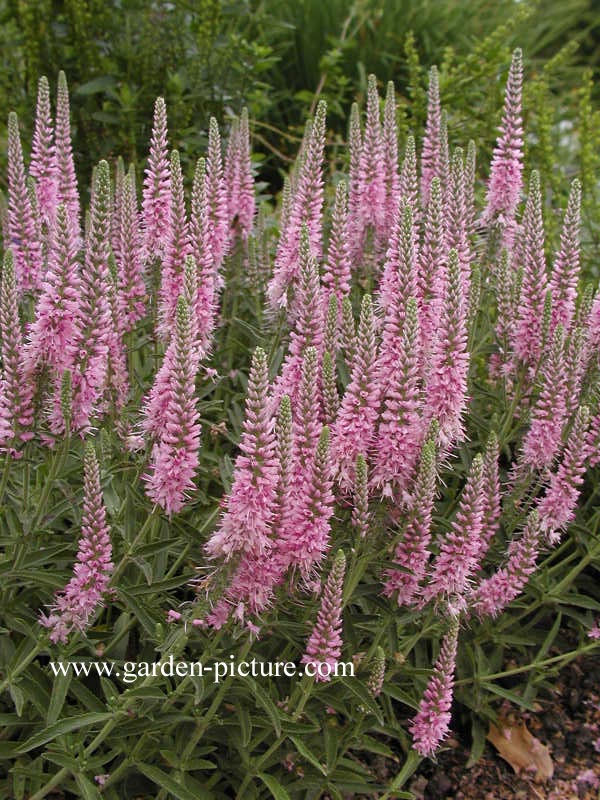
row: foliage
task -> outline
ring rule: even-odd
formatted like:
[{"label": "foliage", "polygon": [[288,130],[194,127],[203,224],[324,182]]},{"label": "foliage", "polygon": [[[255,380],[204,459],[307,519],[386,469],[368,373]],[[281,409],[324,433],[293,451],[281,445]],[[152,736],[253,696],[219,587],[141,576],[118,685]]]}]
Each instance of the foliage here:
[{"label": "foliage", "polygon": [[[471,590],[500,569],[530,510],[546,495],[575,435],[576,408],[585,402],[597,414],[598,344],[578,351],[578,335],[593,345],[592,300],[580,285],[570,345],[573,362],[562,361],[564,380],[574,378],[577,358],[588,360],[547,469],[515,474],[545,384],[546,356],[533,365],[510,359],[504,372],[489,370],[504,344],[500,324],[507,305],[520,321],[521,306],[502,294],[501,228],[480,220],[487,168],[476,168],[477,215],[459,217],[452,234],[474,251],[466,283],[462,283],[457,252],[448,258],[448,301],[438,321],[448,325],[434,345],[451,357],[437,366],[453,368],[456,343],[464,333],[470,355],[467,393],[459,392],[464,438],[428,422],[427,434],[440,473],[433,517],[432,560],[482,523],[460,530],[469,509],[461,505],[471,475],[481,476],[481,456],[497,434],[503,503],[500,527],[460,593],[402,607],[381,592],[387,569],[411,572],[396,560],[406,527],[413,477],[401,493],[372,488],[366,502],[365,452],[352,490],[337,485],[328,552],[314,573],[324,578],[345,552],[347,564],[343,587],[343,659],[356,663],[356,675],[319,683],[307,678],[236,678],[143,676],[128,684],[122,675],[52,676],[48,661],[115,661],[124,672],[124,662],[243,660],[299,662],[316,620],[327,617],[312,583],[289,573],[260,615],[246,614],[244,626],[231,617],[218,631],[199,624],[231,583],[228,564],[206,557],[204,546],[219,528],[222,511],[243,466],[237,444],[267,434],[257,421],[260,393],[248,387],[252,350],[263,348],[273,381],[299,353],[308,362],[326,342],[333,352],[334,389],[342,396],[340,418],[370,396],[374,386],[361,384],[383,340],[390,336],[398,360],[414,340],[402,327],[404,315],[415,322],[416,299],[397,300],[410,282],[412,215],[406,212],[392,238],[389,217],[369,218],[374,209],[363,201],[360,232],[339,226],[358,250],[344,324],[308,330],[321,311],[319,271],[332,266],[318,252],[323,186],[320,179],[324,106],[319,107],[292,172],[288,199],[276,208],[263,201],[248,239],[239,228],[235,203],[228,199],[228,249],[217,276],[223,284],[217,323],[194,388],[203,437],[195,488],[181,512],[168,516],[148,499],[143,480],[154,451],[147,435],[138,450],[140,409],[170,346],[157,330],[160,259],[144,250],[148,299],[145,317],[124,336],[130,392],[123,408],[108,391],[86,430],[71,430],[71,412],[88,353],[74,353],[73,373],[53,384],[46,372],[36,375],[36,436],[19,417],[4,460],[0,483],[1,599],[2,731],[0,742],[5,797],[40,799],[57,790],[74,797],[303,798],[356,796],[400,798],[420,760],[408,732],[452,617],[461,619],[455,680],[454,729],[471,741],[473,760],[482,753],[487,726],[502,701],[530,710],[538,691],[552,691],[552,679],[563,664],[599,645],[587,636],[600,611],[600,548],[597,467],[588,467],[573,521],[561,535],[553,529],[543,541],[535,569],[521,593],[497,618],[479,618],[469,606]],[[526,168],[539,167],[548,192],[543,195],[547,262],[553,264],[561,227],[552,216],[566,207],[566,171],[581,174],[588,217],[583,227],[582,275],[595,280],[597,122],[588,84],[577,91],[572,141],[561,142],[561,124],[536,106],[550,89],[551,64],[539,80],[526,83]],[[40,615],[70,580],[82,529],[93,524],[84,490],[84,462],[91,463],[96,455],[112,542],[112,588],[88,629],[56,645],[40,625]],[[452,144],[476,137],[480,155],[491,151],[501,116],[501,94],[509,59],[503,40],[491,37],[464,62],[449,54],[438,73]],[[101,311],[119,333],[114,305],[115,263],[123,258],[122,238],[113,238],[119,203],[109,202],[108,167],[104,162],[96,169],[80,276],[91,305],[78,333],[98,346],[105,331],[94,330]],[[23,293],[17,317],[12,261],[7,256],[2,273],[2,381],[12,368],[12,345],[21,322],[34,323],[36,292]],[[190,331],[186,357],[180,335],[173,336],[176,367],[168,392],[197,356],[189,313],[195,299],[194,281],[214,274],[183,270],[188,240],[170,267],[182,269],[176,331]],[[218,243],[218,192],[228,189],[222,177],[210,204],[202,193],[214,184],[220,150],[214,135],[194,184],[192,212],[210,218],[195,256],[199,265],[207,239]],[[427,114],[422,71],[410,39],[407,48],[412,104],[401,100],[399,117],[420,134]],[[289,270],[291,315],[267,305],[265,285],[282,265]],[[386,301],[398,301],[397,316],[385,314],[386,293],[377,293],[389,243],[403,273]],[[525,229],[514,277],[518,285],[540,233],[521,203],[518,219]],[[560,332],[550,339],[551,308],[538,321],[543,352],[563,353]],[[304,436],[318,417],[318,393],[303,395],[299,387]],[[457,202],[461,184],[460,153],[455,153],[444,202]],[[323,173],[344,180],[348,156],[333,147]],[[325,180],[325,256],[335,187]],[[501,75],[497,93],[487,90],[485,53]],[[49,401],[60,406],[66,431],[50,429]],[[362,158],[357,183],[368,190],[372,164]],[[383,652],[387,668],[379,695],[373,688]],[[52,246],[45,223],[36,228],[46,255]],[[178,158],[172,156],[170,192],[176,193]],[[326,474],[313,489],[327,506]],[[527,208],[542,200],[534,177]],[[120,141],[115,122],[114,147],[130,147],[127,130]],[[423,227],[425,207],[415,199],[415,217]],[[75,148],[83,151],[86,134],[78,128]],[[0,403],[0,422],[15,411]],[[377,304],[365,299],[367,289],[376,291]],[[113,350],[105,378],[114,377]],[[361,308],[358,340],[351,338]],[[249,393],[253,417],[243,408]],[[11,198],[27,204],[27,192]],[[342,437],[332,424],[332,442]],[[418,413],[428,413],[420,396]],[[172,231],[181,220],[169,216]],[[20,238],[8,235],[13,250]]]}]

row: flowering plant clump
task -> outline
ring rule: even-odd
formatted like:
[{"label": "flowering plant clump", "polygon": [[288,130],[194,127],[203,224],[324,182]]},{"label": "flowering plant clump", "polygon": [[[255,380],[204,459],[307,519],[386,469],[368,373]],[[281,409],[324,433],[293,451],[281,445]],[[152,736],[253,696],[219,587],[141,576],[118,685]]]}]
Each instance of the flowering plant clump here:
[{"label": "flowering plant clump", "polygon": [[[541,174],[527,158],[523,115],[524,67],[520,49],[512,55],[491,167],[475,159],[494,142],[459,142],[438,69],[430,69],[424,134],[404,135],[392,83],[381,101],[375,75],[368,78],[364,125],[358,104],[351,110],[347,158],[328,166],[326,102],[317,103],[276,209],[258,194],[247,111],[234,120],[225,145],[215,118],[210,121],[207,150],[188,187],[185,161],[170,146],[167,104],[158,97],[139,201],[139,167],[101,161],[94,171],[88,210],[75,178],[66,77],[60,74],[54,118],[48,80],[41,78],[31,156],[25,159],[17,117],[9,119],[7,201],[2,220],[4,252],[0,291],[0,524],[2,543],[2,686],[6,730],[0,755],[14,761],[11,793],[38,799],[60,789],[76,796],[272,797],[412,796],[401,791],[421,758],[434,756],[450,731],[471,718],[474,751],[483,746],[483,724],[495,718],[497,697],[529,708],[540,670],[597,647],[599,549],[593,482],[600,453],[599,365],[600,292],[582,287],[587,275],[581,249],[582,180],[575,176],[564,209],[548,207]],[[175,683],[156,670],[130,688],[119,671],[49,674],[47,663],[244,660],[297,662],[297,678],[244,679],[230,671],[221,683],[188,674]],[[555,242],[544,227],[547,216],[562,214],[562,229]],[[509,660],[525,680],[507,687]],[[353,673],[335,674],[339,662],[349,662]]]}]

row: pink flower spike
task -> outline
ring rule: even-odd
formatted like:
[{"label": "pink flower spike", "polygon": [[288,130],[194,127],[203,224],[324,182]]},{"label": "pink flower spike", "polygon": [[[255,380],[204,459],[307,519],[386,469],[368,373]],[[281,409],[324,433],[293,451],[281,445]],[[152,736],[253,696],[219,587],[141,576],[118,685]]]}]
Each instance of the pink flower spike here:
[{"label": "pink flower spike", "polygon": [[266,558],[272,548],[271,529],[275,506],[278,468],[275,448],[274,419],[270,411],[268,368],[266,353],[258,347],[254,354],[248,382],[245,419],[240,449],[243,453],[236,458],[233,483],[226,500],[226,510],[217,530],[213,533],[206,546],[209,555],[230,558],[236,554],[250,554],[258,558]]},{"label": "pink flower spike", "polygon": [[33,403],[33,392],[34,386],[30,375],[25,374],[24,365],[23,336],[18,307],[18,298],[14,264],[11,250],[6,250],[4,257],[0,290],[0,384],[0,451],[8,451],[16,455],[18,443],[30,439],[33,435],[31,431],[34,416]]},{"label": "pink flower spike", "polygon": [[587,406],[581,406],[577,411],[560,464],[550,479],[550,484],[545,495],[539,503],[538,508],[541,523],[550,544],[556,544],[562,531],[574,518],[576,506],[584,476],[586,461],[590,452],[588,434],[590,415]]},{"label": "pink flower spike", "polygon": [[481,536],[482,532],[483,514],[485,506],[483,459],[478,454],[473,461],[450,531],[441,537],[439,554],[434,563],[431,577],[423,595],[425,602],[434,598],[451,597],[461,602],[469,581],[479,565],[479,560],[483,545]]},{"label": "pink flower spike", "polygon": [[476,172],[476,147],[474,141],[470,140],[468,144],[466,158],[464,178],[465,188],[465,210],[467,233],[470,237],[474,233],[476,216],[475,192]]},{"label": "pink flower spike", "polygon": [[57,198],[57,168],[54,141],[54,127],[51,115],[49,83],[46,76],[41,76],[38,82],[38,90],[35,123],[32,145],[29,173],[35,180],[37,200],[42,218],[48,226],[53,222],[58,203]]},{"label": "pink flower spike", "polygon": [[[143,403],[141,427],[146,435],[155,440],[160,436],[166,424],[167,411],[169,406],[176,346],[173,338],[171,338],[162,363],[155,377],[153,385]],[[184,277],[183,295],[190,311],[197,301],[198,285],[196,266],[192,256],[187,256]],[[202,353],[196,345],[197,337],[197,319],[190,313],[190,337],[189,346],[191,356],[198,361]]]},{"label": "pink flower spike", "polygon": [[294,445],[294,484],[296,492],[301,493],[308,489],[308,483],[311,478],[310,465],[314,456],[321,432],[319,393],[319,359],[318,352],[315,347],[308,347],[305,351],[301,366],[300,380],[296,399],[292,400]]},{"label": "pink flower spike", "polygon": [[367,89],[367,114],[360,159],[358,179],[360,196],[359,229],[360,253],[364,245],[364,239],[369,228],[373,230],[380,241],[386,238],[386,212],[388,207],[386,195],[386,169],[392,165],[385,162],[384,144],[382,136],[379,102],[376,79],[374,75],[369,75]]},{"label": "pink flower spike", "polygon": [[58,78],[56,113],[55,148],[58,188],[58,202],[64,203],[68,210],[69,219],[76,233],[80,236],[80,221],[81,209],[73,156],[71,136],[69,95],[65,73],[61,71]]},{"label": "pink flower spike", "polygon": [[[384,164],[384,178],[386,202],[385,219],[385,232],[391,230],[400,200],[400,177],[398,173],[398,130],[396,114],[395,88],[392,81],[388,82],[384,107],[382,140]],[[405,197],[403,202],[410,202],[410,199]]]},{"label": "pink flower spike", "polygon": [[421,156],[421,196],[423,207],[428,203],[431,182],[434,177],[441,178],[440,151],[440,140],[441,110],[439,88],[439,81],[437,67],[433,66],[430,70],[429,75],[428,101],[427,118]]},{"label": "pink flower spike", "polygon": [[288,305],[288,289],[293,294],[297,282],[299,270],[299,256],[302,226],[306,224],[311,252],[315,258],[320,259],[322,251],[322,210],[324,189],[323,170],[326,124],[326,103],[321,100],[318,104],[308,137],[304,144],[304,151],[299,156],[297,162],[298,173],[294,183],[289,214],[277,250],[274,273],[267,290],[270,304],[273,308],[284,307]]},{"label": "pink flower spike", "polygon": [[459,626],[458,620],[454,619],[451,623],[450,627],[443,639],[440,651],[431,677],[419,706],[418,713],[412,721],[409,728],[413,738],[413,746],[418,753],[425,757],[432,757],[448,733],[451,716],[450,709],[452,704]]},{"label": "pink flower spike", "polygon": [[155,101],[153,126],[148,159],[143,186],[143,220],[145,253],[149,260],[161,260],[165,257],[169,236],[170,212],[171,197],[167,129],[167,113],[164,99],[160,97]]},{"label": "pink flower spike", "polygon": [[123,205],[123,189],[125,177],[125,170],[123,158],[118,155],[115,167],[114,191],[111,215],[111,251],[118,265],[121,260],[121,249],[120,236]]},{"label": "pink flower spike", "polygon": [[176,320],[168,384],[169,390],[163,426],[153,447],[149,473],[144,476],[148,496],[171,516],[182,509],[189,493],[195,489],[194,478],[198,468],[199,460],[200,426],[195,394],[195,380],[198,367],[198,357],[191,344],[189,307],[184,297],[180,297],[177,305]]},{"label": "pink flower spike", "polygon": [[499,453],[499,446],[496,434],[492,433],[489,438],[484,452],[483,463],[483,486],[484,498],[481,536],[482,546],[480,557],[486,554],[492,540],[498,531],[501,512],[500,491],[498,463]]},{"label": "pink flower spike", "polygon": [[[414,136],[408,135],[406,143],[404,157],[400,175],[398,204],[396,208],[405,206],[409,206],[413,213],[413,223],[417,229],[420,216],[419,182],[417,171],[416,144]],[[415,241],[418,241],[417,230],[415,233]]]},{"label": "pink flower spike", "polygon": [[273,522],[273,530],[277,536],[285,529],[289,522],[293,510],[291,501],[295,488],[293,480],[295,463],[294,462],[294,441],[292,411],[289,397],[285,394],[280,400],[275,429],[275,437],[276,441],[275,448],[278,470],[278,475]]},{"label": "pink flower spike", "polygon": [[301,380],[302,362],[308,347],[315,347],[319,359],[322,348],[324,332],[325,312],[317,264],[310,250],[309,236],[307,227],[303,225],[301,234],[299,259],[300,265],[300,272],[294,304],[295,311],[293,328],[290,339],[289,350],[274,388],[273,397],[278,400],[283,394],[289,394],[293,408],[296,403]]},{"label": "pink flower spike", "polygon": [[336,555],[328,577],[323,588],[321,603],[316,623],[308,640],[305,653],[302,658],[300,663],[310,665],[316,681],[325,682],[329,681],[336,668],[342,649],[342,628],[343,586],[346,564],[345,554],[340,550]]},{"label": "pink flower spike", "polygon": [[446,233],[447,251],[453,248],[457,251],[461,272],[461,282],[464,301],[468,309],[469,293],[471,278],[471,262],[473,257],[468,236],[468,217],[466,205],[464,161],[462,148],[456,148],[452,160],[450,178],[450,184],[446,193],[446,202],[445,215],[447,220]]},{"label": "pink flower spike", "polygon": [[562,326],[555,328],[551,350],[541,368],[541,390],[533,406],[530,426],[523,439],[521,461],[524,466],[540,470],[549,467],[557,456],[561,441],[561,436],[566,414],[566,379],[567,367],[564,357],[564,338]]},{"label": "pink flower spike", "polygon": [[[90,221],[86,241],[86,255],[81,277],[81,289],[77,326],[69,356],[69,363],[73,365],[72,374],[72,430],[84,435],[90,428],[94,417],[103,412],[103,401],[108,379],[108,355],[112,324],[110,302],[110,276],[108,264],[110,252],[110,211],[111,205],[109,168],[106,161],[101,161],[95,171],[90,210]],[[64,421],[60,407],[60,375],[55,386],[54,405],[50,421],[53,433],[64,432]]]},{"label": "pink flower spike", "polygon": [[542,215],[542,198],[538,172],[534,171],[531,176],[530,189],[523,218],[520,251],[523,256],[523,279],[518,318],[513,340],[513,349],[518,358],[526,364],[534,372],[540,360],[542,345],[542,325],[546,292],[548,284],[544,251],[544,231]]},{"label": "pink flower spike", "polygon": [[124,338],[123,320],[119,311],[118,279],[117,268],[112,254],[109,259],[110,278],[109,293],[109,300],[111,312],[111,326],[109,342],[108,363],[107,396],[111,410],[115,417],[117,430],[124,439],[129,434],[129,430],[122,417],[129,395],[130,389],[127,359],[127,353]]},{"label": "pink flower spike", "polygon": [[377,379],[378,365],[371,297],[365,294],[362,303],[357,345],[352,364],[350,382],[344,395],[332,437],[332,460],[341,487],[346,490],[351,490],[355,480],[354,473],[356,461],[359,454],[369,453],[375,434],[375,426],[380,406],[380,391]]},{"label": "pink flower spike", "polygon": [[406,204],[402,209],[398,208],[391,234],[385,262],[378,292],[378,301],[385,314],[385,321],[383,351],[389,350],[390,345],[389,338],[390,332],[395,339],[397,332],[390,329],[390,317],[396,320],[396,323],[404,318],[406,305],[410,297],[417,297],[417,258],[412,209]]},{"label": "pink flower spike", "polygon": [[346,182],[342,180],[337,183],[334,205],[331,222],[331,231],[322,281],[327,290],[325,296],[328,303],[331,293],[335,295],[338,301],[338,308],[342,308],[343,298],[349,294],[351,286],[351,264],[348,229],[347,191]]},{"label": "pink flower spike", "polygon": [[528,516],[525,527],[520,536],[513,536],[509,544],[506,564],[492,575],[481,582],[469,599],[469,607],[481,618],[488,616],[495,617],[505,609],[507,605],[519,595],[525,586],[530,575],[534,572],[539,551],[542,532],[542,528],[538,511],[534,509]]},{"label": "pink flower spike", "polygon": [[178,298],[182,291],[185,260],[187,256],[191,251],[185,201],[183,179],[178,151],[174,150],[171,154],[170,163],[170,188],[171,194],[168,235],[165,256],[162,263],[161,282],[159,294],[159,318],[157,328],[158,333],[164,340],[168,340],[173,321]]},{"label": "pink flower spike", "polygon": [[199,347],[204,354],[209,351],[216,321],[217,303],[215,275],[211,244],[211,225],[206,183],[206,163],[204,159],[199,159],[196,165],[192,190],[190,225],[189,229],[191,248],[198,271],[198,293],[193,306],[193,313],[197,330]]},{"label": "pink flower spike", "polygon": [[[356,102],[352,104],[348,127],[348,227],[349,249],[353,259],[360,244],[359,228],[360,208],[360,185],[359,180],[362,145],[362,134],[359,108]],[[357,262],[353,260],[353,265],[357,267]]]},{"label": "pink flower spike", "polygon": [[144,277],[142,250],[142,233],[140,229],[140,218],[138,210],[135,182],[135,170],[132,164],[123,181],[119,236],[119,257],[118,261],[119,275],[118,308],[123,321],[122,327],[125,333],[133,330],[137,322],[146,316],[146,303],[147,295]]},{"label": "pink flower spike", "polygon": [[523,75],[522,52],[519,48],[513,54],[507,81],[503,114],[496,145],[494,149],[483,220],[487,222],[497,220],[503,230],[503,245],[510,249],[513,242],[516,212],[520,199],[522,188],[523,150],[523,135],[521,105]]},{"label": "pink flower spike", "polygon": [[410,298],[406,306],[406,315],[399,345],[393,348],[393,358],[387,359],[381,356],[379,380],[381,389],[382,413],[375,444],[375,463],[371,480],[371,485],[381,490],[383,495],[399,499],[408,488],[412,480],[422,444],[423,428],[420,411],[421,407],[419,356],[419,333],[417,303],[414,298]]},{"label": "pink flower spike", "polygon": [[80,268],[78,260],[79,239],[68,217],[68,208],[60,203],[49,231],[48,266],[36,307],[35,319],[29,330],[29,339],[25,351],[26,369],[29,374],[47,365],[55,376],[72,367],[74,341],[78,327],[80,296]]},{"label": "pink flower spike", "polygon": [[16,282],[19,293],[32,291],[39,288],[42,276],[42,248],[27,186],[17,116],[11,111],[8,120],[8,201],[9,244],[13,254]]},{"label": "pink flower spike", "polygon": [[395,547],[393,561],[404,569],[391,569],[386,571],[383,592],[387,597],[397,591],[397,602],[399,606],[410,606],[414,601],[424,576],[430,555],[429,546],[431,539],[431,525],[437,485],[437,456],[435,440],[431,437],[423,444],[419,470],[413,490],[408,501],[407,519],[401,539]]},{"label": "pink flower spike", "polygon": [[446,226],[441,184],[439,178],[435,177],[431,182],[428,202],[425,216],[422,246],[419,251],[418,276],[418,294],[420,305],[421,338],[424,354],[430,355],[439,325],[439,320],[443,309],[446,278],[447,249],[446,244]]},{"label": "pink flower spike", "polygon": [[369,529],[369,504],[368,481],[368,469],[365,457],[361,454],[358,455],[355,470],[355,482],[353,494],[352,524],[363,539],[367,534]]},{"label": "pink flower spike", "polygon": [[[297,567],[303,579],[308,579],[314,569],[324,557],[329,546],[330,520],[333,510],[334,498],[332,492],[332,472],[329,454],[329,428],[323,426],[316,448],[309,461],[305,462],[301,481],[298,481],[298,490],[292,497],[293,509],[289,516],[288,523],[282,530],[278,546],[288,565],[293,568]],[[300,458],[301,449],[296,445],[295,459]],[[296,460],[295,469],[299,466]]]},{"label": "pink flower spike", "polygon": [[235,119],[231,127],[224,168],[224,183],[227,195],[228,218],[232,236],[238,231],[243,241],[247,241],[248,237],[251,232],[256,210],[255,203],[254,182],[251,165],[250,141],[247,109],[243,108],[240,120]]},{"label": "pink flower spike", "polygon": [[427,420],[436,419],[440,427],[440,445],[447,450],[464,436],[463,417],[467,403],[466,393],[469,356],[467,345],[466,312],[461,283],[460,267],[456,250],[451,250],[449,254],[447,277],[443,305],[440,316],[439,332],[433,347],[431,358],[431,366],[426,385],[426,398]]},{"label": "pink flower spike", "polygon": [[222,281],[220,270],[228,245],[228,216],[227,193],[224,178],[221,137],[216,119],[211,116],[209,124],[208,146],[206,162],[206,191],[210,224],[210,245],[214,263],[214,275],[217,287],[221,289]]},{"label": "pink flower spike", "polygon": [[563,224],[560,241],[560,245],[551,274],[550,286],[552,291],[552,329],[561,324],[567,334],[569,332],[575,311],[575,303],[580,270],[580,251],[579,238],[581,203],[581,184],[579,180],[575,179],[572,184]]},{"label": "pink flower spike", "polygon": [[49,614],[41,616],[40,623],[50,631],[50,641],[66,643],[69,636],[73,631],[83,632],[89,625],[96,610],[101,606],[103,598],[107,593],[110,576],[113,568],[109,526],[106,521],[106,511],[103,501],[99,467],[93,444],[89,441],[85,449],[84,465],[84,493],[81,535],[73,577],[62,591],[56,594]]}]

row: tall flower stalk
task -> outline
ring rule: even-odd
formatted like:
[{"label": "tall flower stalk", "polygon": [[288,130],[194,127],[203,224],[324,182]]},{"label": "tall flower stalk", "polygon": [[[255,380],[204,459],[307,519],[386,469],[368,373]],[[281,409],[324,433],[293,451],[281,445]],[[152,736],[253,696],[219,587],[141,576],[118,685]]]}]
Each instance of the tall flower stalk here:
[{"label": "tall flower stalk", "polygon": [[64,589],[57,593],[48,614],[41,616],[40,623],[49,630],[50,641],[65,643],[73,632],[83,632],[89,625],[94,615],[106,596],[113,566],[110,531],[107,521],[100,480],[100,470],[93,443],[87,442],[84,459],[84,488],[83,511],[79,547],[73,576]]}]

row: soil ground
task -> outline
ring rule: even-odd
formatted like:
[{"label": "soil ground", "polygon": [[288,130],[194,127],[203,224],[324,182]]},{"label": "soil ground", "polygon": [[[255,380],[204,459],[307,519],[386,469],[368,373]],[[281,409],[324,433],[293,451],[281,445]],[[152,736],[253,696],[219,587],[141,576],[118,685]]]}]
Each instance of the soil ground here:
[{"label": "soil ground", "polygon": [[466,768],[469,750],[455,739],[450,739],[435,764],[430,763],[422,768],[409,787],[418,800],[600,800],[600,659],[588,657],[574,662],[561,671],[555,696],[550,699],[539,698],[538,703],[539,711],[521,715],[531,733],[549,748],[554,767],[554,776],[546,783],[536,783],[529,775],[517,775],[509,764],[499,756],[492,745],[488,743],[480,761],[470,769]]}]

